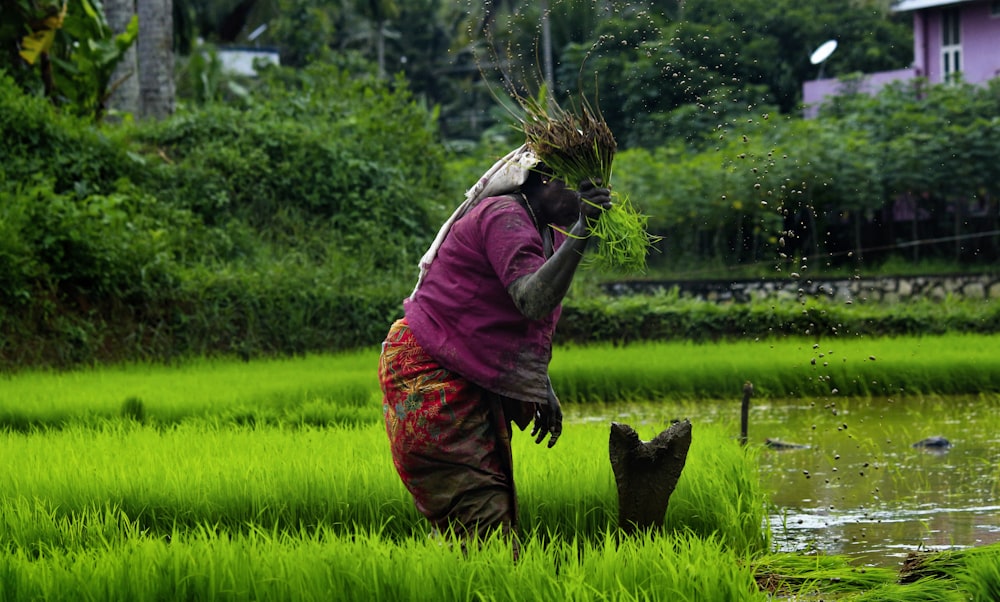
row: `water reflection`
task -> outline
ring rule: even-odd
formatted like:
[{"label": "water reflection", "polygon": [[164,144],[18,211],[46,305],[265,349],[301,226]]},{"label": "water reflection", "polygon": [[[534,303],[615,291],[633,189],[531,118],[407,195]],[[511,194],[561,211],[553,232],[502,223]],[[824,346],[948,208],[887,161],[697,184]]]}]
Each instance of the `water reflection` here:
[{"label": "water reflection", "polygon": [[[761,446],[760,465],[765,487],[772,493],[771,523],[774,543],[778,551],[815,551],[847,555],[877,566],[897,566],[910,551],[975,546],[1000,541],[1000,505],[996,505],[1000,488],[1000,395],[972,397],[925,397],[853,399],[796,399],[755,401],[750,410],[749,444]],[[697,437],[697,423],[720,423],[739,436],[739,398],[733,400],[603,406],[568,406],[568,418],[583,421],[621,420],[634,425],[661,425],[675,418],[690,417]],[[952,447],[922,448],[913,444],[934,435],[947,438]],[[803,446],[790,449],[775,449],[765,446],[767,438]]]}]

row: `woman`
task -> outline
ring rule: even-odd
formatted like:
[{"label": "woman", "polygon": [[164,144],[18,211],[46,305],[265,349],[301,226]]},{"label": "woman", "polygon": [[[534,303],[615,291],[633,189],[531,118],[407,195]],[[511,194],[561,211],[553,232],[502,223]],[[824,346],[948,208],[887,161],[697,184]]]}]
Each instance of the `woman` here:
[{"label": "woman", "polygon": [[507,535],[515,532],[517,513],[510,446],[511,422],[523,430],[535,419],[532,434],[540,444],[548,435],[551,448],[562,432],[562,413],[548,376],[553,333],[564,298],[587,245],[587,218],[595,218],[611,204],[609,190],[585,181],[575,192],[553,177],[528,148],[520,147],[496,163],[467,194],[466,200],[444,225],[422,260],[417,286],[404,303],[405,317],[393,324],[383,345],[379,370],[384,397],[383,408],[394,464],[419,509],[438,530],[478,537],[498,527]]}]

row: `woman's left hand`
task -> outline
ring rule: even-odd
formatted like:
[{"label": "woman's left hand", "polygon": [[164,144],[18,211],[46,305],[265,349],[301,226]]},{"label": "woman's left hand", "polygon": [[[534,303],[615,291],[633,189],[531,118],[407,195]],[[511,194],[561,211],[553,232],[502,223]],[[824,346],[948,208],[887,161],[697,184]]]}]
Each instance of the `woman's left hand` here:
[{"label": "woman's left hand", "polygon": [[560,403],[549,383],[546,403],[538,405],[535,414],[534,426],[531,434],[535,439],[536,444],[540,444],[548,434],[550,438],[547,447],[552,448],[557,442],[561,434],[563,417]]}]

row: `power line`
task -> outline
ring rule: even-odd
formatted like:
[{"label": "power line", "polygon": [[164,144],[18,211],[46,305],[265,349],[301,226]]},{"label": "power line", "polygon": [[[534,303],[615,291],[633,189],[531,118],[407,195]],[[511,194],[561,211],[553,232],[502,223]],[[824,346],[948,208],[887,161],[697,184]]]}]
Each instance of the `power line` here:
[{"label": "power line", "polygon": [[[930,244],[937,244],[941,243],[1000,235],[1000,229],[987,232],[916,240],[875,247],[870,247],[861,249],[861,253],[878,251],[882,251],[907,248]],[[851,254],[855,251],[841,251],[843,252],[830,253],[809,257],[812,259],[817,259],[825,257],[832,257]]]},{"label": "power line", "polygon": [[[1000,236],[1000,229],[986,232],[949,236],[901,242],[889,245],[862,248],[859,252],[862,255],[871,252],[888,251],[913,247],[995,236]],[[849,256],[859,251],[849,250],[805,256],[801,257],[803,261],[816,261],[836,257]],[[770,261],[757,261],[750,263],[723,266],[722,269],[730,271],[744,270],[762,265],[770,265]],[[674,274],[690,276],[718,270],[720,268],[710,268],[712,269],[697,270],[685,272],[674,272]]]}]

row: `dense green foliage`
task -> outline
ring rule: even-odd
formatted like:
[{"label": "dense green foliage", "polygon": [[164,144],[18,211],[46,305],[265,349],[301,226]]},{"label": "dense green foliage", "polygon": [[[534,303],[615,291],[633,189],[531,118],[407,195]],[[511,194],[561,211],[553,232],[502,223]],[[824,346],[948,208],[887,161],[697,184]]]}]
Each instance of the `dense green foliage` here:
[{"label": "dense green foliage", "polygon": [[[442,212],[437,202],[453,195],[478,171],[471,156],[462,157],[447,174],[436,168],[443,158],[429,131],[429,121],[404,98],[337,72],[319,71],[286,84],[275,76],[268,98],[243,109],[212,108],[148,127],[101,132],[59,114],[8,85],[2,88],[3,188],[0,252],[2,356],[4,366],[62,365],[103,360],[217,353],[268,354],[351,348],[378,343],[412,281],[412,268]],[[577,295],[569,301],[559,334],[563,341],[628,341],[664,338],[697,340],[730,336],[768,336],[783,333],[916,334],[962,329],[996,333],[999,321],[994,306],[982,303],[919,303],[886,310],[870,305],[763,303],[725,307],[684,301],[672,296],[618,300]],[[697,173],[663,179],[655,164],[674,165],[667,157],[655,161],[643,150],[621,156],[619,178],[656,207],[656,181],[702,186],[715,180]],[[362,120],[351,103],[359,96],[374,118]],[[691,207],[685,210],[710,224],[713,214]],[[678,215],[680,207],[667,205],[656,216]],[[402,121],[410,136],[397,137],[394,124]],[[726,223],[730,212],[720,206],[717,219]],[[700,190],[680,198],[712,198]]]},{"label": "dense green foliage", "polygon": [[[480,151],[455,155],[445,170],[446,153],[434,138],[432,117],[412,102],[400,81],[391,86],[334,69],[316,67],[297,74],[270,71],[240,108],[213,106],[150,125],[96,129],[23,94],[5,77],[0,87],[1,171],[0,232],[0,361],[6,368],[221,353],[249,356],[344,349],[377,344],[412,284],[415,262],[450,205],[490,159]],[[794,240],[794,230],[781,232],[787,218],[741,191],[782,204],[796,203],[796,191],[811,190],[812,203],[833,209],[852,191],[824,192],[840,180],[836,171],[816,172],[817,163],[783,158],[824,130],[832,143],[850,141],[852,134],[835,128],[873,113],[864,102],[897,107],[903,117],[940,107],[942,118],[966,110],[963,123],[983,125],[992,89],[960,95],[933,90],[950,101],[928,106],[895,89],[874,100],[853,99],[858,108],[822,122],[783,122],[762,133],[785,141],[774,149],[730,135],[729,150],[686,156],[678,149],[625,151],[619,155],[617,180],[653,217],[652,231],[668,230],[665,253],[649,257],[653,268],[713,256],[722,264],[770,257],[773,266],[796,270],[806,263],[801,256],[781,258],[775,238]],[[718,306],[684,301],[672,296],[614,300],[581,291],[570,298],[559,334],[562,341],[630,341],[663,338],[700,340],[724,337],[838,332],[874,335],[936,333],[957,329],[996,333],[1000,321],[992,305],[972,302],[918,303],[887,311],[875,305],[789,302]],[[717,161],[750,145],[755,167],[726,167]],[[791,191],[785,184],[809,176],[812,182]],[[751,241],[748,249],[733,240],[741,236]]]},{"label": "dense green foliage", "polygon": [[[441,110],[440,130],[448,138],[475,139],[502,124],[503,112],[493,111],[500,73],[514,74],[520,85],[532,86],[542,78],[543,53],[551,53],[553,87],[563,98],[582,91],[602,99],[610,123],[625,145],[659,146],[665,142],[696,139],[719,119],[740,115],[748,105],[791,113],[799,102],[802,82],[816,76],[808,53],[828,38],[841,40],[841,48],[824,66],[829,76],[901,68],[909,63],[912,41],[907,15],[893,15],[884,0],[826,2],[822,6],[803,8],[792,0],[750,1],[551,0],[545,3],[507,1],[488,3],[425,0],[362,2],[330,2],[321,0],[213,1],[174,0],[174,35],[176,50],[186,66],[201,63],[202,53],[215,45],[243,44],[257,30],[253,42],[279,49],[283,65],[299,68],[315,62],[342,62],[344,54],[357,53],[376,64],[380,74],[403,73],[418,96]],[[88,0],[69,4],[65,19],[55,26],[62,2],[13,0],[0,6],[0,67],[12,71],[22,86],[82,115],[100,118],[112,87],[111,71],[136,34],[135,25],[116,37],[105,22],[101,5]],[[27,33],[50,31],[52,40],[47,57],[30,64],[19,56]],[[212,96],[224,89],[211,82],[187,79],[188,99]],[[549,28],[546,38],[541,23],[547,9]]]},{"label": "dense green foliage", "polygon": [[[76,365],[96,362],[222,354],[249,357],[376,346],[412,284],[416,262],[438,225],[484,168],[514,145],[513,128],[494,129],[478,140],[483,124],[496,121],[477,105],[484,96],[495,110],[498,101],[482,90],[475,67],[437,86],[444,76],[425,53],[398,63],[418,23],[436,23],[428,35],[440,53],[458,43],[454,61],[489,58],[488,42],[530,62],[528,48],[537,40],[537,7],[511,3],[487,14],[478,7],[449,7],[431,0],[401,6],[338,6],[291,0],[271,33],[292,47],[297,24],[308,21],[337,40],[321,48],[299,48],[303,69],[267,69],[259,78],[226,87],[216,63],[188,60],[179,77],[187,89],[180,113],[162,122],[99,127],[56,110],[9,75],[0,77],[0,369]],[[647,261],[652,274],[685,277],[704,266],[745,269],[758,276],[845,269],[866,276],[900,245],[907,245],[907,259],[947,259],[951,265],[990,266],[999,253],[997,215],[997,86],[895,86],[874,97],[849,95],[822,109],[822,119],[805,121],[778,113],[792,82],[806,76],[805,53],[785,67],[788,79],[764,72],[762,57],[782,46],[799,23],[805,45],[840,32],[813,25],[802,10],[781,11],[781,3],[748,10],[719,1],[660,7],[566,0],[551,4],[560,90],[567,91],[576,56],[602,73],[600,103],[628,147],[616,157],[615,187],[649,217],[649,231],[663,237]],[[560,340],[576,342],[798,335],[807,332],[881,335],[969,329],[995,333],[998,319],[988,304],[916,304],[888,312],[874,306],[799,306],[797,302],[717,307],[670,298],[608,299],[579,286],[567,302]],[[902,41],[879,8],[850,21],[850,31],[880,31],[882,54],[835,55],[836,73],[890,66]],[[386,45],[387,61],[423,75],[421,81],[391,80],[347,49],[363,52],[378,39]],[[455,106],[476,112],[476,121],[444,142],[437,137]],[[220,0],[197,15],[204,35],[233,8]],[[345,29],[381,18],[382,30],[364,29],[365,41],[342,39]],[[687,82],[684,94],[666,100],[663,74]],[[892,218],[909,201],[917,209],[908,223]],[[826,7],[830,15],[855,14],[844,3]],[[415,100],[411,88],[438,107],[432,110]],[[449,95],[462,94],[461,100],[441,101],[430,89]],[[746,46],[732,62],[717,55]],[[404,24],[410,36],[383,35]],[[588,284],[613,276],[591,271]],[[950,241],[921,247],[927,237]],[[915,219],[923,213],[955,219]]]},{"label": "dense green foliage", "polygon": [[[651,146],[700,137],[720,119],[744,115],[748,106],[791,113],[800,101],[802,82],[816,77],[816,67],[809,62],[809,53],[826,40],[836,38],[842,45],[824,66],[827,76],[904,68],[912,59],[912,35],[909,15],[892,14],[883,0],[838,0],[807,7],[791,0],[670,0],[550,0],[546,2],[421,0],[365,2],[329,2],[317,0],[282,0],[249,4],[235,0],[176,0],[177,12],[188,16],[177,23],[180,54],[189,54],[198,35],[214,43],[242,43],[242,37],[265,22],[270,27],[255,41],[279,48],[283,64],[299,66],[353,49],[389,73],[402,72],[420,97],[441,108],[441,130],[446,138],[473,140],[503,124],[503,113],[494,111],[496,94],[502,95],[501,73],[512,76],[516,85],[534,87],[544,78],[547,51],[551,51],[553,89],[564,100],[581,91],[598,99],[614,132],[626,146]],[[548,30],[541,24],[547,10]]]},{"label": "dense green foliage", "polygon": [[106,360],[214,353],[284,353],[343,348],[378,340],[406,290],[417,260],[437,224],[436,200],[442,198],[442,149],[435,141],[432,116],[412,101],[403,83],[353,77],[335,69],[318,67],[297,73],[275,72],[264,83],[256,101],[239,108],[218,107],[178,115],[162,123],[100,129],[55,111],[42,100],[24,95],[10,79],[0,75],[0,302],[0,363],[6,366],[59,365]]},{"label": "dense green foliage", "polygon": [[677,143],[652,150],[634,149],[619,153],[615,166],[616,188],[627,192],[651,218],[650,231],[664,236],[662,259],[676,268],[712,256],[725,265],[763,263],[798,272],[803,264],[820,268],[850,264],[864,273],[892,254],[905,253],[908,259],[946,258],[956,263],[988,263],[1000,253],[998,240],[1000,180],[994,158],[1000,152],[1000,79],[987,85],[929,85],[920,81],[889,86],[876,95],[850,94],[825,107],[819,119],[794,119],[757,111],[702,131],[715,139],[696,153]]},{"label": "dense green foliage", "polygon": [[566,303],[557,332],[557,340],[567,343],[585,343],[601,341],[624,343],[643,341],[680,340],[701,342],[733,339],[781,338],[788,335],[823,338],[832,337],[918,335],[970,332],[989,334],[1000,332],[1000,306],[986,301],[949,299],[945,301],[922,300],[888,305],[863,303],[847,304],[823,298],[806,298],[800,301],[757,300],[739,304],[718,304],[668,294],[618,297],[593,296]]}]

